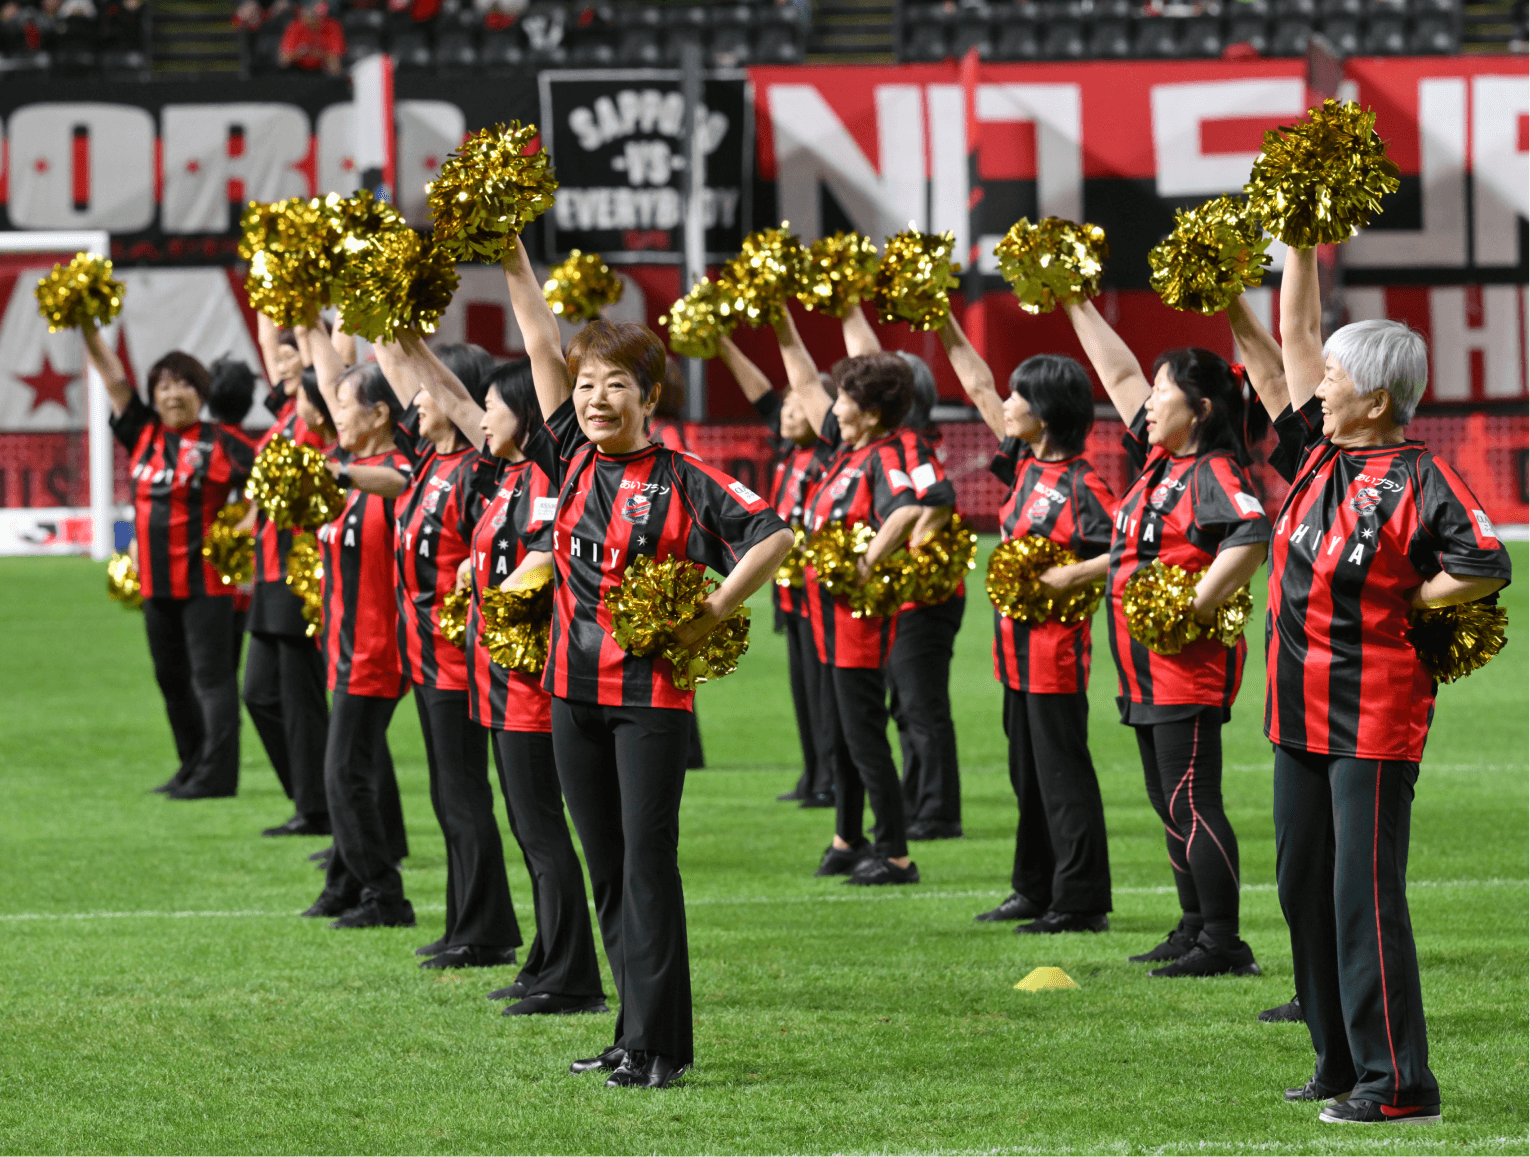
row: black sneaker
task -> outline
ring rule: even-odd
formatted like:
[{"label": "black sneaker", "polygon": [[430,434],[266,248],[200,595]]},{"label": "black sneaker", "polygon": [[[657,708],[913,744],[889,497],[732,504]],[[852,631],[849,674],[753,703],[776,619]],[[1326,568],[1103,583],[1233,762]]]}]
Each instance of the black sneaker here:
[{"label": "black sneaker", "polygon": [[321,871],[325,868],[330,860],[333,856],[335,850],[333,844],[329,846],[309,855],[307,859],[318,864]]},{"label": "black sneaker", "polygon": [[1146,953],[1127,957],[1129,963],[1156,963],[1176,960],[1195,947],[1196,937],[1177,926],[1168,935],[1165,940]]},{"label": "black sneaker", "polygon": [[502,1015],[509,1016],[540,1015],[603,1014],[611,1012],[603,997],[577,996],[565,996],[545,993],[527,996],[502,1010]]},{"label": "black sneaker", "polygon": [[444,937],[414,950],[414,955],[424,957],[433,957],[444,951],[448,946],[446,939]]},{"label": "black sneaker", "polygon": [[1257,1020],[1265,1023],[1288,1022],[1305,1022],[1305,1017],[1300,1004],[1299,997],[1293,996],[1292,1000],[1286,1004],[1265,1010],[1257,1014]]},{"label": "black sneaker", "polygon": [[422,969],[449,969],[473,967],[495,967],[515,964],[516,954],[514,947],[506,947],[471,945],[461,945],[447,948],[419,965]]},{"label": "black sneaker", "polygon": [[1189,952],[1165,966],[1148,972],[1151,978],[1206,977],[1223,975],[1244,976],[1256,976],[1262,973],[1248,945],[1240,940],[1223,946],[1213,943],[1203,932]]},{"label": "black sneaker", "polygon": [[415,916],[411,905],[406,899],[385,905],[377,901],[369,901],[350,909],[329,925],[333,929],[349,929],[383,927],[415,927]]},{"label": "black sneaker", "polygon": [[1319,1120],[1328,1123],[1359,1124],[1375,1125],[1384,1124],[1438,1124],[1441,1120],[1440,1104],[1413,1106],[1391,1106],[1356,1098],[1351,1098],[1342,1102],[1326,1106],[1320,1114]]},{"label": "black sneaker", "polygon": [[1045,907],[1034,903],[1028,898],[1016,892],[1012,892],[1010,896],[993,909],[976,915],[973,919],[977,922],[996,922],[1011,923],[1021,920],[1038,918],[1046,912]]},{"label": "black sneaker", "polygon": [[316,823],[301,815],[295,815],[280,825],[262,830],[261,835],[265,837],[300,836],[332,836],[329,823]]},{"label": "black sneaker", "polygon": [[1350,1099],[1350,1090],[1334,1093],[1323,1089],[1314,1078],[1301,1087],[1285,1088],[1284,1099],[1288,1102],[1316,1102],[1326,1105],[1338,1104]]},{"label": "black sneaker", "polygon": [[833,808],[837,802],[833,791],[811,793],[803,798],[798,805],[800,809]]},{"label": "black sneaker", "polygon": [[917,821],[909,825],[907,831],[907,839],[914,841],[928,841],[948,839],[958,839],[963,837],[962,824],[958,821],[925,820],[927,821]]},{"label": "black sneaker", "polygon": [[1014,931],[1020,934],[1055,934],[1069,932],[1104,932],[1109,930],[1108,916],[1103,913],[1090,914],[1084,913],[1062,913],[1049,911],[1033,922],[1017,926]]},{"label": "black sneaker", "polygon": [[814,875],[820,877],[850,874],[862,861],[870,858],[872,854],[869,842],[863,839],[849,849],[840,849],[832,844],[826,849],[820,864]]},{"label": "black sneaker", "polygon": [[301,914],[306,917],[335,917],[340,916],[354,908],[356,903],[355,899],[349,899],[327,892],[321,893],[312,906]]},{"label": "black sneaker", "polygon": [[916,863],[911,861],[907,867],[897,867],[887,857],[875,856],[861,862],[844,882],[850,885],[865,886],[912,884],[920,882],[920,877]]},{"label": "black sneaker", "polygon": [[517,1001],[525,997],[528,992],[528,986],[522,981],[518,980],[509,986],[495,990],[486,995],[488,1000],[495,1001],[507,1000]]}]

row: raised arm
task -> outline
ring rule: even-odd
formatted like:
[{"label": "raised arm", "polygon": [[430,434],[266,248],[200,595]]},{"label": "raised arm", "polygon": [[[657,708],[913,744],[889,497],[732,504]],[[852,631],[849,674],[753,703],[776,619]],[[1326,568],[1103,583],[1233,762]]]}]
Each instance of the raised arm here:
[{"label": "raised arm", "polygon": [[963,388],[996,438],[1002,442],[1005,438],[1002,400],[998,397],[991,368],[971,344],[953,314],[939,333],[949,360]]},{"label": "raised arm", "polygon": [[257,341],[261,354],[267,380],[272,390],[280,390],[282,383],[279,352],[281,347],[278,328],[273,320],[261,312],[257,317]]},{"label": "raised arm", "polygon": [[1280,336],[1287,390],[1291,407],[1298,410],[1310,400],[1326,373],[1321,326],[1321,302],[1316,250],[1290,248],[1288,252],[1282,276],[1280,303]]},{"label": "raised arm", "polygon": [[506,254],[502,263],[513,311],[531,363],[534,384],[543,416],[550,417],[572,394],[572,384],[562,348],[558,324],[534,275],[530,259],[523,242],[518,237],[514,251]]},{"label": "raised arm", "polygon": [[1068,316],[1085,352],[1123,421],[1130,424],[1147,401],[1151,387],[1136,358],[1127,345],[1099,313],[1091,301],[1066,306]]},{"label": "raised arm", "polygon": [[843,333],[848,357],[861,356],[882,351],[881,344],[865,315],[862,307],[858,303],[847,312],[842,322]]},{"label": "raised arm", "polygon": [[772,387],[765,375],[736,345],[728,336],[724,335],[720,342],[720,357],[732,374],[746,398],[751,404],[771,393]]},{"label": "raised arm", "polygon": [[819,434],[832,403],[818,376],[818,370],[799,333],[789,312],[783,311],[782,320],[774,325],[791,390],[795,393],[814,432]]},{"label": "raised arm", "polygon": [[355,336],[344,329],[344,321],[342,317],[338,319],[330,335],[330,343],[346,367],[354,366],[357,361],[357,348]]},{"label": "raised arm", "polygon": [[390,343],[378,343],[373,346],[373,352],[378,364],[401,406],[406,409],[414,402],[421,386],[420,375],[410,363],[398,341]]},{"label": "raised arm", "polygon": [[397,356],[412,380],[422,385],[467,440],[481,450],[487,438],[481,426],[485,411],[471,396],[458,378],[429,348],[417,332],[411,330],[401,335]]},{"label": "raised arm", "polygon": [[86,346],[87,356],[92,366],[103,380],[114,414],[120,416],[126,409],[134,394],[121,361],[113,350],[105,343],[93,321],[87,319],[81,327]]},{"label": "raised arm", "polygon": [[1289,401],[1281,346],[1258,319],[1240,295],[1232,302],[1226,313],[1251,383],[1256,393],[1273,421],[1283,412]]},{"label": "raised arm", "polygon": [[300,341],[306,339],[308,350],[312,357],[318,386],[327,406],[332,414],[338,411],[338,399],[337,386],[346,369],[338,353],[320,327],[320,323],[316,319],[313,325],[298,327],[297,331]]}]

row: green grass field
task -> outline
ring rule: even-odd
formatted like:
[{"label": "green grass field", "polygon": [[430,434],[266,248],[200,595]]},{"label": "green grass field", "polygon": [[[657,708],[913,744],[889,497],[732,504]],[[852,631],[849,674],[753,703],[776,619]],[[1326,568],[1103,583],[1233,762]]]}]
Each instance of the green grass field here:
[{"label": "green grass field", "polygon": [[[321,842],[257,836],[290,812],[248,723],[239,799],[183,803],[145,793],[172,771],[172,749],[137,615],[106,601],[101,565],[73,559],[0,560],[0,774],[4,781],[0,1086],[0,1150],[7,1152],[664,1152],[1320,1152],[1525,1153],[1527,1149],[1527,664],[1525,546],[1515,544],[1511,647],[1486,670],[1442,693],[1414,813],[1410,896],[1445,1122],[1435,1129],[1358,1130],[1317,1124],[1315,1108],[1286,1105],[1280,1089],[1310,1076],[1313,1054],[1302,1026],[1257,1024],[1253,1014],[1292,995],[1289,944],[1275,894],[1269,746],[1260,739],[1262,680],[1257,651],[1226,737],[1225,795],[1242,847],[1245,934],[1265,970],[1262,978],[1155,982],[1123,958],[1156,942],[1177,919],[1160,827],[1145,801],[1134,742],[1113,714],[1114,675],[1102,635],[1097,642],[1091,739],[1104,790],[1116,899],[1109,934],[1030,939],[970,919],[1006,894],[1014,824],[981,583],[975,584],[952,681],[964,774],[966,839],[915,846],[924,884],[869,893],[810,875],[830,834],[831,814],[773,802],[798,772],[783,649],[758,598],[753,649],[738,674],[701,692],[700,709],[710,766],[687,783],[680,849],[689,905],[698,1067],[685,1087],[661,1093],[612,1090],[565,1067],[609,1043],[612,1017],[502,1018],[483,994],[509,981],[509,969],[434,975],[418,970],[410,950],[440,934],[445,870],[412,703],[403,705],[391,730],[413,850],[404,870],[419,929],[337,933],[295,915],[317,895],[321,879],[304,857]],[[1037,965],[1061,965],[1082,987],[1032,996],[1012,986]],[[518,854],[511,856],[511,886],[529,939],[529,889]]]}]

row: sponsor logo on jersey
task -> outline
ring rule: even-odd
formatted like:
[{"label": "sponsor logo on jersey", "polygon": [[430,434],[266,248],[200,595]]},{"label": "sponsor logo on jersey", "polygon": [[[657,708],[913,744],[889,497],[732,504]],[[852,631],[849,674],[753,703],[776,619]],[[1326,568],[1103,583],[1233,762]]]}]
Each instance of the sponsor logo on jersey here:
[{"label": "sponsor logo on jersey", "polygon": [[920,492],[934,485],[937,480],[934,466],[928,463],[921,463],[914,468],[910,475],[913,484]]},{"label": "sponsor logo on jersey", "polygon": [[1368,515],[1374,513],[1381,503],[1381,494],[1377,488],[1372,486],[1366,486],[1361,488],[1349,499],[1350,508],[1362,515]]},{"label": "sponsor logo on jersey", "polygon": [[728,489],[746,504],[752,504],[762,500],[751,490],[740,481],[733,481]]},{"label": "sponsor logo on jersey", "polygon": [[1481,534],[1485,538],[1494,539],[1498,538],[1493,524],[1484,511],[1474,508],[1471,512]]},{"label": "sponsor logo on jersey", "polygon": [[1264,509],[1260,501],[1255,496],[1242,492],[1234,492],[1233,497],[1241,513],[1247,515],[1256,513],[1261,515],[1265,513]]},{"label": "sponsor logo on jersey", "polygon": [[1050,500],[1045,496],[1038,496],[1025,513],[1025,517],[1033,521],[1040,521],[1048,518],[1051,512]]},{"label": "sponsor logo on jersey", "polygon": [[623,519],[635,525],[646,523],[652,507],[651,500],[641,493],[627,496],[619,512]]},{"label": "sponsor logo on jersey", "polygon": [[1377,488],[1390,492],[1402,492],[1403,485],[1383,476],[1371,476],[1364,474],[1359,474],[1356,480],[1363,485]]},{"label": "sponsor logo on jersey", "polygon": [[555,517],[557,509],[557,500],[554,496],[534,498],[532,508],[532,521],[537,522],[549,520]]},{"label": "sponsor logo on jersey", "polygon": [[913,487],[909,476],[900,470],[894,468],[887,471],[888,481],[894,492]]}]

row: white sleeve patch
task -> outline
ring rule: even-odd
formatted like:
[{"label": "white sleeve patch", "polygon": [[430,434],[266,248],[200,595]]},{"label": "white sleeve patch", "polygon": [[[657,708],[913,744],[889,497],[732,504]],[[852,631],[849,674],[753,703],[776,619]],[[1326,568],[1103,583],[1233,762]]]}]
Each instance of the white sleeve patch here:
[{"label": "white sleeve patch", "polygon": [[921,463],[913,469],[910,476],[913,484],[916,489],[921,491],[926,490],[935,484],[937,480],[934,466],[928,463]]},{"label": "white sleeve patch", "polygon": [[557,508],[557,497],[548,496],[535,498],[533,502],[531,521],[536,522],[551,520],[556,516]]},{"label": "white sleeve patch", "polygon": [[741,482],[735,481],[728,487],[744,504],[752,504],[761,501],[760,497]]},{"label": "white sleeve patch", "polygon": [[888,480],[894,492],[904,489],[911,488],[911,482],[909,476],[902,471],[897,469],[890,469],[887,473]]},{"label": "white sleeve patch", "polygon": [[1263,506],[1255,496],[1242,492],[1236,492],[1233,496],[1241,512],[1246,515],[1256,513],[1261,515],[1265,513]]},{"label": "white sleeve patch", "polygon": [[1486,514],[1481,509],[1473,509],[1471,512],[1483,537],[1494,539],[1498,538],[1493,524]]}]

